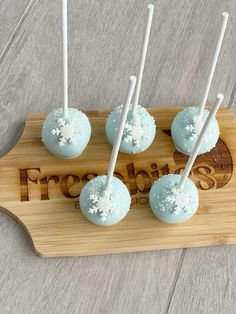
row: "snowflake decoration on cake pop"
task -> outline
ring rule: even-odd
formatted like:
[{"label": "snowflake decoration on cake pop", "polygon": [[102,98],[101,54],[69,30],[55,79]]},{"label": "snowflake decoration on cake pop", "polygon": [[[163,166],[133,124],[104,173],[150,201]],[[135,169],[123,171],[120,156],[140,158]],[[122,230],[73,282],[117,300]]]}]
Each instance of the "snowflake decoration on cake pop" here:
[{"label": "snowflake decoration on cake pop", "polygon": [[138,147],[140,147],[141,141],[142,140],[148,138],[148,127],[147,123],[142,123],[137,113],[131,119],[130,121],[126,122],[124,129],[124,133],[123,137],[125,142],[129,143],[129,142]]},{"label": "snowflake decoration on cake pop", "polygon": [[76,143],[74,141],[75,136],[80,133],[81,133],[81,129],[76,127],[72,120],[69,124],[65,119],[61,118],[58,118],[57,121],[58,127],[52,129],[51,133],[57,136],[59,140],[59,146],[64,146],[67,142],[72,144]]},{"label": "snowflake decoration on cake pop", "polygon": [[115,209],[113,207],[113,203],[111,199],[112,198],[112,194],[108,191],[104,191],[101,195],[99,195],[95,193],[91,195],[90,194],[90,199],[92,202],[93,203],[91,208],[89,210],[90,214],[99,213],[102,221],[106,221],[107,220],[109,215],[115,213]]},{"label": "snowflake decoration on cake pop", "polygon": [[[190,132],[189,136],[190,140],[194,140],[193,141],[197,140],[197,139],[201,132],[202,128],[204,124],[203,118],[199,120],[199,119],[197,115],[196,114],[193,118],[193,120],[192,124],[187,125],[186,124],[185,129],[189,134]],[[207,138],[206,136],[205,139]]]},{"label": "snowflake decoration on cake pop", "polygon": [[160,207],[161,211],[165,211],[165,205],[167,204],[172,205],[171,212],[171,213],[175,215],[179,215],[184,212],[188,212],[190,208],[190,204],[191,204],[193,200],[192,197],[176,186],[170,188],[163,191],[164,196],[161,202],[161,206]]}]

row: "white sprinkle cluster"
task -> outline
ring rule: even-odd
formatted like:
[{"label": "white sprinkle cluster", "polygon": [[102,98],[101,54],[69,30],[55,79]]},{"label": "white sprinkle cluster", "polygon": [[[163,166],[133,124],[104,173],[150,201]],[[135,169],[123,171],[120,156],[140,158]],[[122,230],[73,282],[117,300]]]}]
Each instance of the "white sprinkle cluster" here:
[{"label": "white sprinkle cluster", "polygon": [[[204,119],[199,120],[197,115],[195,115],[194,117],[193,115],[192,123],[188,125],[185,126],[185,130],[189,133],[189,139],[193,141],[196,141],[200,134],[205,121],[202,120]],[[205,137],[206,140],[209,137]]]}]

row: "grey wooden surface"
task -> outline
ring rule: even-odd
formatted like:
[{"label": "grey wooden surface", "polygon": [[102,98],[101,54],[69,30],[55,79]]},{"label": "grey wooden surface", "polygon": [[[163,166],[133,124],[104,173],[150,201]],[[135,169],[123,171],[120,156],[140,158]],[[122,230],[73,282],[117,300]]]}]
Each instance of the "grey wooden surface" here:
[{"label": "grey wooden surface", "polygon": [[[215,313],[236,313],[236,245],[202,248],[78,258],[40,259],[33,254],[30,242],[22,228],[5,214],[0,213],[0,313],[61,313]],[[235,56],[236,34],[235,30],[236,0],[167,0],[153,2],[156,6],[141,95],[141,102],[146,106],[168,106],[197,104],[200,100],[209,69],[213,51],[221,21],[221,12],[227,10],[230,14],[230,19],[209,99],[210,104],[214,100],[216,93],[221,92],[225,94],[224,105],[236,108],[236,64]],[[29,113],[44,111],[48,112],[62,103],[62,93],[60,0],[1,0],[0,8],[0,154],[4,155],[18,141],[24,126],[24,120]],[[69,31],[70,103],[83,109],[111,108],[123,101],[129,75],[137,73],[146,10],[147,0],[103,0],[70,0],[69,5]]]}]

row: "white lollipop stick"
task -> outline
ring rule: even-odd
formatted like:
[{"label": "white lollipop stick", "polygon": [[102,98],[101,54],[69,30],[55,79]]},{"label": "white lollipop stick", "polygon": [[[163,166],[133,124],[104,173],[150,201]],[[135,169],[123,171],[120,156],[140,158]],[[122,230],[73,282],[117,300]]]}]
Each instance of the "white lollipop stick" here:
[{"label": "white lollipop stick", "polygon": [[150,33],[152,22],[153,14],[154,10],[154,6],[153,4],[149,4],[148,7],[148,17],[146,27],[143,44],[141,59],[138,76],[135,94],[134,102],[132,108],[132,114],[135,112],[139,99],[140,92],[143,74],[145,62],[147,51]]},{"label": "white lollipop stick", "polygon": [[222,12],[223,20],[219,36],[216,49],[215,52],[211,67],[207,83],[203,97],[202,102],[201,100],[199,115],[199,121],[202,117],[202,115],[208,98],[209,92],[211,85],[217,62],[221,48],[224,36],[227,23],[229,15],[227,12]]},{"label": "white lollipop stick", "polygon": [[134,90],[136,82],[136,78],[135,76],[131,76],[130,78],[130,82],[126,98],[126,102],[123,108],[119,124],[114,143],[113,147],[110,161],[108,171],[106,183],[105,190],[109,189],[114,172],[117,159],[121,141],[124,129],[125,124],[127,117],[130,105]]},{"label": "white lollipop stick", "polygon": [[68,48],[67,29],[67,24],[68,26],[67,19],[67,0],[62,0],[62,30],[63,50],[63,85],[64,103],[63,112],[65,117],[68,113]]},{"label": "white lollipop stick", "polygon": [[188,176],[194,163],[204,139],[207,131],[211,122],[219,108],[221,104],[224,97],[224,95],[222,94],[218,94],[217,97],[216,101],[209,114],[202,129],[194,147],[194,148],[189,158],[179,183],[178,187],[180,190],[184,186]]}]

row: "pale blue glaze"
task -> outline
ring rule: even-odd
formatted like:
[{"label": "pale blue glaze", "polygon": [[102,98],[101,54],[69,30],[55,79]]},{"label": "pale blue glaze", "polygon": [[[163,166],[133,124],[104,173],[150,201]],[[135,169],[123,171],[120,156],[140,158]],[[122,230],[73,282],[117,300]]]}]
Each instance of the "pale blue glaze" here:
[{"label": "pale blue glaze", "polygon": [[94,203],[90,198],[90,196],[95,194],[99,196],[104,192],[106,179],[107,176],[98,176],[88,182],[83,188],[80,195],[79,200],[80,204],[80,208],[84,216],[91,222],[97,225],[104,226],[109,226],[117,223],[123,219],[127,214],[129,210],[131,202],[131,198],[128,190],[126,186],[122,182],[122,181],[113,176],[110,188],[111,196],[111,200],[114,210],[115,208],[115,213],[110,213],[106,221],[103,221],[99,212],[95,213],[90,213],[89,210],[93,207]]},{"label": "pale blue glaze", "polygon": [[[199,112],[199,107],[188,107],[179,112],[175,117],[172,123],[171,132],[174,144],[176,149],[181,152],[189,156],[193,150],[194,146],[196,142],[196,139],[191,139],[190,137],[191,133],[184,128],[188,125],[191,125],[193,122],[193,117],[196,117]],[[210,125],[206,135],[203,143],[200,149],[198,154],[203,154],[209,152],[213,148],[214,148],[219,138],[219,126],[217,121],[215,117],[214,117]],[[206,121],[209,111],[208,110],[204,110],[202,118],[202,124]]]},{"label": "pale blue glaze", "polygon": [[[140,153],[148,149],[152,143],[155,137],[156,133],[156,127],[154,118],[150,115],[144,107],[138,105],[137,108],[136,113],[142,124],[146,126],[146,137],[141,139],[140,144],[138,145],[131,141],[126,143],[125,138],[126,136],[125,129],[122,139],[120,147],[120,152],[131,154],[135,154]],[[105,130],[107,138],[110,144],[113,146],[121,115],[122,105],[115,108],[109,115],[107,119],[106,124]],[[126,122],[131,122],[132,119],[131,108],[130,108]]]},{"label": "pale blue glaze", "polygon": [[[153,212],[156,217],[160,220],[166,223],[172,224],[184,222],[194,215],[198,208],[199,200],[198,192],[196,187],[194,183],[189,179],[187,179],[182,191],[191,197],[191,202],[187,208],[187,212],[182,210],[177,216],[172,212],[175,206],[176,205],[169,202],[165,202],[166,197],[169,195],[173,195],[169,189],[173,187],[176,187],[180,180],[181,175],[175,174],[168,174],[170,175],[165,175],[155,182],[152,187],[149,196],[150,205]],[[164,203],[164,212],[162,206]]]},{"label": "pale blue glaze", "polygon": [[81,133],[75,134],[74,139],[74,143],[70,143],[67,141],[64,146],[59,146],[59,139],[57,135],[52,134],[52,130],[58,127],[58,122],[57,122],[59,118],[63,118],[63,108],[58,108],[52,111],[46,118],[43,125],[42,132],[42,140],[44,144],[48,150],[51,154],[58,158],[65,159],[70,159],[74,158],[78,156],[83,152],[87,145],[90,139],[91,135],[91,126],[89,120],[85,114],[75,108],[70,108],[69,106],[68,110],[68,114],[65,120],[69,123],[72,122],[75,126],[81,130]]}]

